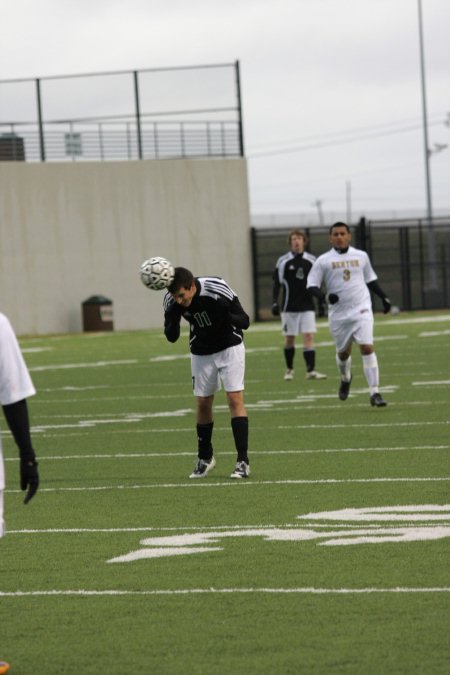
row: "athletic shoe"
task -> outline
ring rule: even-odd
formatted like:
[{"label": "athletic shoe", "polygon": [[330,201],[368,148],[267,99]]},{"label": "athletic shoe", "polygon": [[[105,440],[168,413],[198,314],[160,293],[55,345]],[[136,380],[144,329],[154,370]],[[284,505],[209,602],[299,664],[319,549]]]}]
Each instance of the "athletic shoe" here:
[{"label": "athletic shoe", "polygon": [[379,407],[383,407],[387,406],[387,402],[383,400],[383,399],[380,393],[374,393],[374,394],[370,396],[370,403],[372,406]]},{"label": "athletic shoe", "polygon": [[2,661],[0,661],[0,675],[4,675],[5,674],[9,671],[10,667],[11,666],[7,663]]},{"label": "athletic shoe", "polygon": [[202,459],[199,459],[194,471],[190,474],[189,478],[202,478],[206,476],[211,470],[213,470],[216,464],[216,460],[213,456],[209,462]]},{"label": "athletic shoe", "polygon": [[317,380],[326,379],[327,377],[328,376],[317,371],[313,370],[314,371],[307,372],[306,375],[306,379],[313,379]]},{"label": "athletic shoe", "polygon": [[250,465],[243,461],[238,461],[233,472],[230,476],[230,478],[234,478],[238,479],[247,478],[250,474]]},{"label": "athletic shoe", "polygon": [[349,381],[341,381],[338,394],[340,400],[345,401],[348,397],[350,389],[351,382],[352,380],[352,375]]},{"label": "athletic shoe", "polygon": [[292,369],[287,369],[284,376],[284,380],[292,380],[294,376],[294,370]]}]

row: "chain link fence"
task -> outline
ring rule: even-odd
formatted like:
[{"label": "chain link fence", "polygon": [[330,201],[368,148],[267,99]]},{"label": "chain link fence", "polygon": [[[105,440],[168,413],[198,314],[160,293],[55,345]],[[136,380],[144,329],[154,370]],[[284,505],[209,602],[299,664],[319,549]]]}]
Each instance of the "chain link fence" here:
[{"label": "chain link fence", "polygon": [[[450,308],[449,270],[450,256],[450,218],[434,218],[431,223],[426,219],[367,221],[363,218],[352,229],[352,245],[367,251],[379,279],[379,283],[394,305],[405,311]],[[289,231],[299,227],[294,222],[292,227],[274,228],[252,228],[252,241],[254,280],[255,316],[258,320],[271,320],[272,290],[272,276],[278,257],[289,249],[287,240]],[[316,226],[309,228],[299,228],[305,230],[309,239],[307,250],[317,256],[330,249],[328,228]],[[373,307],[381,309],[376,300]]]}]

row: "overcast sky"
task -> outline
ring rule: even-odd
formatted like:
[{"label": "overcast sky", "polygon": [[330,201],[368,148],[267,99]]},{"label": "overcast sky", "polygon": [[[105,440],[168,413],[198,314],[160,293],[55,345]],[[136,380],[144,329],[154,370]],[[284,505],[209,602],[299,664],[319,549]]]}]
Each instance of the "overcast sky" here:
[{"label": "overcast sky", "polygon": [[[240,62],[246,155],[248,159],[251,212],[255,214],[318,214],[321,209],[326,219],[350,213],[353,219],[381,211],[400,216],[411,210],[427,215],[420,65],[418,0],[125,0],[0,0],[2,39],[0,43],[0,79],[43,77],[64,74],[206,64]],[[450,0],[422,0],[429,138],[429,146],[450,144]],[[450,147],[430,155],[433,212],[437,215],[450,215]]]}]

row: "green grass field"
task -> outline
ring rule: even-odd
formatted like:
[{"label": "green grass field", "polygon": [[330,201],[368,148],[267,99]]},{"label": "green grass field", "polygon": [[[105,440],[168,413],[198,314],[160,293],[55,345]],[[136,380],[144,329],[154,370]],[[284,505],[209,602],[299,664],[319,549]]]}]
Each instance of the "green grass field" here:
[{"label": "green grass field", "polygon": [[371,408],[359,353],[354,350],[351,397],[344,403],[337,399],[338,375],[327,325],[321,320],[317,336],[317,368],[329,376],[325,381],[305,381],[301,348],[297,351],[295,380],[285,383],[280,328],[276,323],[254,324],[246,334],[247,358],[246,399],[250,421],[251,476],[246,482],[228,479],[236,458],[224,392],[216,396],[214,444],[218,467],[203,481],[188,480],[196,459],[195,402],[191,390],[186,331],[176,345],[169,345],[160,331],[74,335],[24,339],[20,341],[39,395],[29,400],[34,442],[39,457],[42,488],[27,507],[19,490],[17,451],[2,423],[7,486],[5,496],[7,534],[0,542],[0,658],[11,663],[11,675],[154,673],[218,675],[287,674],[448,674],[450,666],[450,347],[450,313],[433,312],[376,318],[376,349],[380,365],[382,392],[389,404],[384,410]]}]

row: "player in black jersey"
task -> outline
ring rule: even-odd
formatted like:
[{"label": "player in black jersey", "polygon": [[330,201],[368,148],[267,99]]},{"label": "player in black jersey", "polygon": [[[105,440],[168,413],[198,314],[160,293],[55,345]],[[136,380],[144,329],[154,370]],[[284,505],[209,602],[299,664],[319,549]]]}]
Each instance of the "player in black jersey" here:
[{"label": "player in black jersey", "polygon": [[171,343],[177,341],[180,334],[180,322],[182,316],[190,325],[189,343],[191,355],[191,366],[194,394],[197,400],[198,463],[189,478],[203,478],[216,464],[211,443],[213,428],[213,405],[215,392],[224,386],[231,415],[231,425],[237,453],[237,463],[230,477],[240,479],[249,477],[250,471],[248,452],[248,418],[244,402],[245,351],[243,341],[243,331],[249,327],[249,318],[235,293],[223,279],[218,277],[194,277],[191,271],[182,267],[175,267],[175,276],[164,298],[164,334]]},{"label": "player in black jersey", "polygon": [[[314,336],[316,332],[315,306],[313,297],[307,289],[307,278],[310,270],[316,258],[304,250],[307,242],[305,232],[301,230],[293,230],[288,234],[289,251],[278,259],[273,274],[273,296],[272,313],[275,317],[280,315],[279,295],[282,289],[281,313],[282,331],[284,338],[284,355],[287,369],[284,376],[284,380],[292,380],[294,373],[295,341],[296,335],[303,334],[303,355],[306,365],[306,379],[325,379],[327,376],[315,370],[315,357]],[[319,316],[323,316],[323,303],[319,307]]]}]

